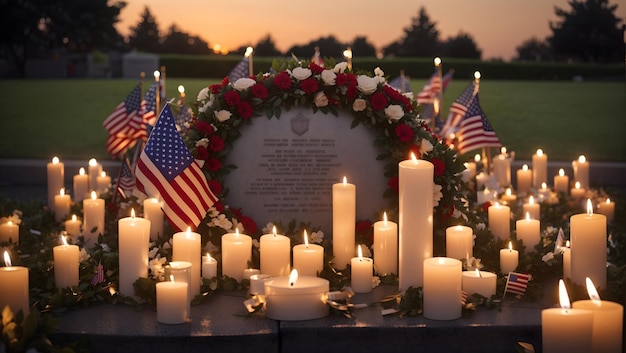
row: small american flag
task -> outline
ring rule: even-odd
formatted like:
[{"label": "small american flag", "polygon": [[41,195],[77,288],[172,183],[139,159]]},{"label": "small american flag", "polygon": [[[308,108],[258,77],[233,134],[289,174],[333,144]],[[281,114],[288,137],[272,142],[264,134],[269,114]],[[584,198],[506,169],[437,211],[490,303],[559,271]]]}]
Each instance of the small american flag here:
[{"label": "small american flag", "polygon": [[436,70],[431,76],[428,81],[424,86],[417,96],[417,100],[418,104],[422,104],[433,103],[438,94],[438,93],[442,86],[442,82],[438,70]]},{"label": "small american flag", "polygon": [[148,137],[145,131],[145,124],[142,129],[143,119],[139,111],[141,107],[141,90],[140,86],[136,86],[122,103],[120,103],[110,115],[104,120],[103,125],[109,134],[106,143],[106,147],[109,153],[114,157],[122,154],[134,145],[137,139],[144,139]]},{"label": "small american flag", "polygon": [[401,75],[395,78],[388,82],[388,85],[394,88],[400,92],[403,93],[413,92],[412,91],[410,84],[410,79],[409,77],[404,75],[405,74],[401,74]]},{"label": "small american flag", "polygon": [[464,305],[467,303],[468,295],[468,293],[466,291],[462,290],[461,293],[461,304]]},{"label": "small american flag", "polygon": [[472,150],[484,147],[502,147],[499,139],[496,135],[485,114],[482,110],[479,103],[479,97],[478,92],[473,98],[464,117],[460,123],[460,125],[457,136],[458,140],[457,148],[460,154],[463,154]]},{"label": "small american flag", "polygon": [[452,104],[449,110],[449,113],[444,126],[442,129],[441,134],[444,137],[456,131],[461,120],[465,115],[467,111],[469,105],[475,93],[475,85],[473,81],[466,88]]},{"label": "small american flag", "polygon": [[97,268],[96,274],[94,276],[91,282],[92,285],[96,285],[105,281],[105,277],[103,267],[101,263],[102,262],[100,262]]},{"label": "small american flag", "polygon": [[228,76],[230,82],[234,82],[239,79],[249,77],[249,59],[248,57],[244,57],[230,72]]},{"label": "small american flag", "polygon": [[519,273],[513,272],[509,272],[507,279],[507,282],[505,288],[505,293],[511,293],[519,295],[524,295],[529,282],[532,277],[530,274]]},{"label": "small american flag", "polygon": [[217,199],[210,189],[205,176],[177,131],[170,105],[166,104],[161,113],[146,145],[140,156],[135,169],[136,182],[139,190],[163,202],[163,210],[170,225],[177,231],[182,231],[190,227],[194,229],[202,220],[209,209]]},{"label": "small american flag", "polygon": [[117,190],[122,197],[126,198],[125,192],[127,191],[131,192],[136,186],[135,177],[132,171],[128,157],[122,162],[122,167],[121,167]]},{"label": "small american flag", "polygon": [[145,94],[141,112],[143,121],[145,123],[154,126],[156,122],[156,98],[158,83],[154,82],[149,88]]}]

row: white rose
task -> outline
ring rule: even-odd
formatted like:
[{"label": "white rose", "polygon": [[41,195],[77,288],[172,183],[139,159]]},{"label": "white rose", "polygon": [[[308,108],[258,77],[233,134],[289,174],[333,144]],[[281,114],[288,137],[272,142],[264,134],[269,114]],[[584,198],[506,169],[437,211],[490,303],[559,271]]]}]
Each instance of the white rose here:
[{"label": "white rose", "polygon": [[327,106],[329,102],[328,98],[325,94],[324,92],[318,92],[315,97],[314,100],[315,105],[318,107],[322,107]]},{"label": "white rose", "polygon": [[227,110],[221,110],[219,111],[214,112],[214,114],[216,118],[219,122],[223,122],[231,118],[232,113]]},{"label": "white rose", "polygon": [[383,70],[378,67],[377,66],[374,70],[375,75],[379,77],[384,77],[384,73]]},{"label": "white rose", "polygon": [[357,98],[353,103],[353,107],[352,105],[353,110],[357,112],[359,111],[363,111],[366,107],[367,104],[365,100],[360,98]]},{"label": "white rose", "polygon": [[198,140],[195,145],[196,147],[200,147],[201,146],[207,148],[209,144],[209,139],[207,138],[203,138],[199,140]]},{"label": "white rose", "polygon": [[325,85],[330,86],[334,86],[336,83],[336,73],[331,70],[325,70],[321,73],[321,77]]},{"label": "white rose", "polygon": [[301,67],[297,67],[293,69],[292,74],[293,77],[300,81],[304,80],[310,77],[312,73],[310,69]]},{"label": "white rose", "polygon": [[206,87],[199,92],[197,97],[197,101],[202,101],[208,98],[209,96],[209,89],[210,88]]},{"label": "white rose", "polygon": [[333,70],[336,73],[344,73],[348,66],[347,62],[339,62],[341,63],[336,64]]},{"label": "white rose", "polygon": [[394,120],[396,121],[403,117],[404,116],[404,112],[402,106],[398,105],[390,105],[384,109],[385,114],[390,120]]},{"label": "white rose", "polygon": [[424,139],[421,140],[420,147],[419,151],[421,155],[423,155],[433,150],[433,146],[431,142],[424,138]]},{"label": "white rose", "polygon": [[433,206],[436,207],[439,205],[439,202],[443,196],[442,192],[442,186],[437,184],[434,185],[433,202]]},{"label": "white rose", "polygon": [[236,81],[233,85],[234,88],[238,91],[242,91],[250,87],[256,83],[257,82],[253,79],[246,77],[245,78],[241,78]]},{"label": "white rose", "polygon": [[378,79],[364,75],[359,75],[357,78],[358,87],[359,91],[363,92],[365,94],[370,94],[375,92],[377,88],[378,84]]}]

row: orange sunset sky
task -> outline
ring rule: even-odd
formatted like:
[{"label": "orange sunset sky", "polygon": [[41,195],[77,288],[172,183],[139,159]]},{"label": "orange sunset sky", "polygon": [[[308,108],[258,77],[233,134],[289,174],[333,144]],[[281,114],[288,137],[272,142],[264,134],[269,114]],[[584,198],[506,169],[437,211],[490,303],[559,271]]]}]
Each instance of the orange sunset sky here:
[{"label": "orange sunset sky", "polygon": [[[410,25],[412,18],[417,16],[419,8],[423,6],[439,31],[442,40],[463,31],[471,35],[482,53],[483,59],[498,58],[509,60],[516,55],[516,47],[533,36],[542,39],[551,34],[548,23],[557,19],[554,13],[554,6],[570,11],[568,0],[358,0],[348,1],[326,0],[309,1],[267,0],[224,0],[220,1],[204,0],[127,0],[127,6],[122,11],[117,28],[124,35],[128,34],[130,27],[138,24],[143,7],[148,6],[155,18],[163,35],[173,22],[183,31],[200,36],[211,45],[219,44],[230,49],[257,42],[269,32],[279,50],[284,51],[295,44],[304,44],[323,36],[333,35],[341,42],[350,42],[357,36],[365,36],[376,48],[381,48],[403,36],[403,29]],[[610,4],[618,5],[615,15],[619,18],[626,19],[626,0],[610,0]]]}]

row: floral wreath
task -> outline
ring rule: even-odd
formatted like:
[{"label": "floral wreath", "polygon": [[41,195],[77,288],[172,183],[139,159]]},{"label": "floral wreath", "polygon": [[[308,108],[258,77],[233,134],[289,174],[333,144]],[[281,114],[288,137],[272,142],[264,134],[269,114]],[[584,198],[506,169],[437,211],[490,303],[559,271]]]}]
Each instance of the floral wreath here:
[{"label": "floral wreath", "polygon": [[[388,181],[383,197],[389,200],[389,215],[391,219],[397,218],[398,200],[398,163],[409,157],[411,152],[419,158],[432,162],[434,166],[435,193],[434,198],[435,228],[445,229],[446,223],[465,214],[467,207],[463,200],[460,173],[466,168],[454,151],[433,133],[419,115],[419,108],[411,93],[402,94],[388,84],[383,71],[376,67],[373,75],[362,72],[353,72],[345,62],[335,63],[331,60],[325,60],[324,67],[308,61],[293,60],[286,62],[275,61],[272,66],[272,72],[239,79],[231,83],[227,77],[220,83],[204,88],[199,92],[195,106],[195,115],[185,128],[184,139],[197,160],[201,161],[211,189],[223,201],[229,192],[223,186],[224,177],[237,166],[224,164],[225,158],[237,139],[241,137],[240,127],[262,117],[279,119],[282,111],[298,106],[336,115],[339,109],[349,110],[353,115],[352,128],[362,124],[375,131],[374,145],[384,151],[376,158],[384,162],[384,174]],[[257,234],[259,229],[255,221],[243,214],[240,209],[230,208],[219,201],[209,213],[208,227],[221,226],[225,231],[227,226],[239,227],[249,234]]]}]

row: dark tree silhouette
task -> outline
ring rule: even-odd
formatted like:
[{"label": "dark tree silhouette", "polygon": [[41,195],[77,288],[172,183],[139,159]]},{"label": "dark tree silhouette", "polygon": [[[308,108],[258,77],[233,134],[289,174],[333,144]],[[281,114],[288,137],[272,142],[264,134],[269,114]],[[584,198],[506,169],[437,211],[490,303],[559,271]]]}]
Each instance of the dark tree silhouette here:
[{"label": "dark tree silhouette", "polygon": [[436,28],[436,23],[431,21],[424,7],[420,7],[417,17],[412,18],[412,22],[410,26],[404,29],[404,33],[403,37],[395,42],[391,43],[384,48],[384,54],[406,57],[431,57],[439,55],[439,32]]},{"label": "dark tree silhouette", "polygon": [[481,59],[482,52],[477,46],[472,36],[464,32],[460,32],[456,37],[451,37],[446,40],[442,45],[443,51],[442,49],[443,56],[447,57],[458,58],[468,58]]},{"label": "dark tree silhouette", "polygon": [[297,45],[290,47],[286,54],[289,55],[293,54],[302,59],[310,59],[314,55],[316,46],[319,47],[320,55],[323,57],[343,58],[343,52],[348,46],[348,44],[339,42],[332,34],[326,37],[321,37],[304,45]]},{"label": "dark tree silhouette", "polygon": [[169,27],[167,36],[163,40],[160,51],[164,53],[196,54],[212,54],[213,52],[208,43],[198,36],[193,36],[179,30],[177,26],[174,24]]},{"label": "dark tree silhouette", "polygon": [[254,55],[259,56],[270,56],[268,57],[276,56],[280,56],[283,54],[276,48],[275,43],[273,39],[270,34],[268,34],[260,40],[254,47]]},{"label": "dark tree silhouette", "polygon": [[357,36],[352,42],[350,46],[354,57],[371,57],[376,56],[376,49],[374,45],[368,42],[366,36]]},{"label": "dark tree silhouette", "polygon": [[140,51],[155,53],[160,52],[160,38],[158,26],[155,18],[151,13],[147,5],[141,15],[141,20],[136,26],[131,28],[131,32],[129,36],[129,46],[133,49]]},{"label": "dark tree silhouette", "polygon": [[525,41],[519,46],[516,49],[517,55],[516,60],[525,61],[549,61],[553,59],[552,51],[549,45],[545,40],[541,40],[535,37],[533,37]]}]

